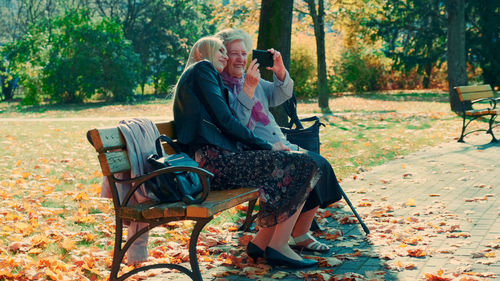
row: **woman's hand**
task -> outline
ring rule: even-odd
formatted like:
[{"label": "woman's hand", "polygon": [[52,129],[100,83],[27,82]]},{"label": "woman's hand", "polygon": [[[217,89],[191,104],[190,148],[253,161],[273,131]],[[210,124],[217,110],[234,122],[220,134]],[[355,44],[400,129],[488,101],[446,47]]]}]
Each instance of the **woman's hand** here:
[{"label": "woman's hand", "polygon": [[274,61],[273,67],[266,67],[266,69],[271,70],[274,72],[279,80],[284,81],[286,74],[286,69],[284,65],[282,57],[280,52],[275,50],[273,48],[266,50],[269,52],[273,55],[273,63]]},{"label": "woman's hand", "polygon": [[260,81],[260,72],[258,68],[259,66],[256,59],[254,59],[250,64],[248,68],[243,86],[243,91],[249,98],[253,98],[255,90],[258,85]]},{"label": "woman's hand", "polygon": [[273,144],[272,149],[274,151],[290,151],[292,150],[288,147],[282,142],[277,142]]}]

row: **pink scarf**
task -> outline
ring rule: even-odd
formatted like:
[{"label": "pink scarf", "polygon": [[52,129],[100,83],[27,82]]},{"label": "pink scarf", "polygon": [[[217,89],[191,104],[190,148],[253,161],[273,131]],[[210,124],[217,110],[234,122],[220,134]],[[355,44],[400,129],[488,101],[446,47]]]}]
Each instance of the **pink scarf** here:
[{"label": "pink scarf", "polygon": [[[250,119],[246,126],[252,131],[255,127],[257,122],[261,123],[266,126],[270,121],[260,101],[257,98],[257,101],[252,108]],[[244,80],[244,77],[239,78],[233,77],[226,72],[222,72],[221,75],[224,84],[232,90],[233,95],[237,96],[242,92]]]}]

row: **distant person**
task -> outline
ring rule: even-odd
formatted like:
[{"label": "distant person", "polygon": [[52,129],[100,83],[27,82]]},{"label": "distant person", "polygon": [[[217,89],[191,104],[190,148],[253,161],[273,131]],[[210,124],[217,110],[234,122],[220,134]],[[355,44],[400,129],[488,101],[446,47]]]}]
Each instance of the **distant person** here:
[{"label": "distant person", "polygon": [[260,78],[259,65],[256,60],[251,61],[245,74],[249,51],[252,49],[252,40],[248,33],[240,29],[226,29],[215,34],[223,41],[228,53],[228,60],[227,65],[221,74],[224,84],[230,89],[229,102],[237,118],[256,135],[272,143],[282,143],[294,151],[304,151],[314,160],[321,171],[321,178],[308,198],[293,230],[291,244],[295,247],[310,251],[325,252],[329,250],[328,246],[316,240],[309,232],[315,214],[320,206],[324,208],[342,198],[341,188],[329,162],[319,154],[301,149],[297,145],[289,143],[268,108],[278,106],[292,97],[294,83],[284,65],[280,52],[273,49],[267,50],[273,55],[274,66],[266,69],[273,71],[273,83]]},{"label": "distant person", "polygon": [[265,256],[268,263],[274,265],[284,265],[294,268],[303,268],[316,265],[317,261],[303,258],[289,247],[288,240],[305,201],[318,178],[317,167],[313,159],[304,153],[290,152],[281,142],[273,143],[257,137],[233,115],[227,103],[228,92],[223,83],[219,74],[226,66],[228,58],[222,41],[214,37],[204,37],[197,41],[191,50],[187,64],[176,86],[173,109],[178,140],[201,167],[215,174],[211,181],[211,190],[239,188],[243,186],[259,188],[260,194],[260,209],[257,220],[259,231],[247,247],[247,254],[255,260]]}]

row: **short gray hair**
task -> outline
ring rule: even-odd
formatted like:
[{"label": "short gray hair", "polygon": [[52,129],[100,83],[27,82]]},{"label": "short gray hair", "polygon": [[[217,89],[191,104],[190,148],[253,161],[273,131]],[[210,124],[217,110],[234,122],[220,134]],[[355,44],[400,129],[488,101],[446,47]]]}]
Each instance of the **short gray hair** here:
[{"label": "short gray hair", "polygon": [[229,43],[230,43],[237,40],[241,40],[244,44],[248,52],[252,49],[252,39],[250,35],[245,31],[241,29],[233,28],[229,28],[227,29],[222,30],[215,34],[216,37],[220,38],[223,42],[226,47]]}]

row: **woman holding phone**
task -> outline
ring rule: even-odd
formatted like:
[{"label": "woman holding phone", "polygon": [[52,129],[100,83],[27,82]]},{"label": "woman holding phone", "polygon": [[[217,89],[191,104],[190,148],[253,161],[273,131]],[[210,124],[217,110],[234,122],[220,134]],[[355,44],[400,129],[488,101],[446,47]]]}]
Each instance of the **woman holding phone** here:
[{"label": "woman holding phone", "polygon": [[271,265],[282,265],[298,268],[303,268],[316,265],[317,261],[303,258],[292,250],[287,242],[306,199],[316,183],[319,173],[315,162],[306,154],[288,151],[281,143],[272,143],[258,137],[234,117],[226,101],[228,93],[219,74],[225,68],[227,61],[226,49],[221,40],[215,37],[204,37],[197,41],[191,51],[186,67],[175,88],[174,110],[175,127],[179,143],[186,147],[189,153],[201,166],[214,174],[210,184],[212,190],[239,188],[243,186],[259,188],[260,209],[257,220],[259,231],[247,248],[248,255],[255,260],[264,256]]},{"label": "woman holding phone", "polygon": [[[230,105],[238,119],[257,136],[273,143],[281,143],[293,151],[298,151],[299,147],[287,141],[281,130],[268,108],[278,106],[293,96],[294,83],[284,65],[281,54],[273,49],[266,50],[272,55],[273,65],[265,68],[273,72],[273,83],[260,78],[259,63],[256,58],[251,61],[246,72],[248,52],[252,47],[251,36],[241,29],[225,29],[215,35],[223,40],[228,52],[228,63],[221,75],[225,85],[232,91],[229,97]],[[320,206],[324,208],[342,198],[341,189],[334,172],[329,162],[319,154],[304,149],[300,149],[315,161],[321,172],[321,178],[308,198],[293,230],[290,244],[294,247],[304,250],[316,252],[329,252],[329,247],[325,244],[319,242],[309,232],[315,214]]]}]

